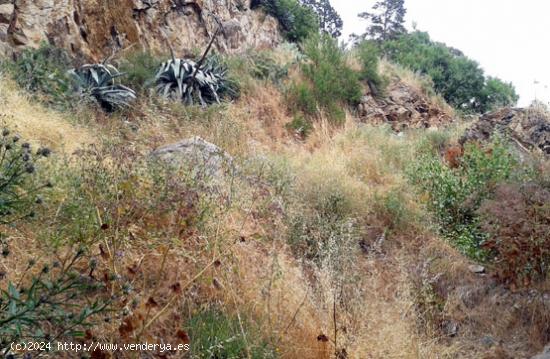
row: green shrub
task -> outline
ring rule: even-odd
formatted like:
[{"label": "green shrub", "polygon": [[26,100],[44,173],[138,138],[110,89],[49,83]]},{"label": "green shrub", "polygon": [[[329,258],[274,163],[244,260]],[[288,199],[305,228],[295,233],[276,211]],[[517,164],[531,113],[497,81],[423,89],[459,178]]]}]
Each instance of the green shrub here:
[{"label": "green shrub", "polygon": [[264,51],[265,52],[256,52],[252,53],[247,56],[250,69],[252,75],[256,78],[267,80],[277,84],[281,82],[285,78],[288,76],[288,66],[281,66],[272,58],[272,54],[268,52]]},{"label": "green shrub", "polygon": [[296,115],[291,122],[286,125],[287,129],[303,139],[305,139],[309,134],[312,131],[313,127],[310,121],[305,118],[301,115]]},{"label": "green shrub", "polygon": [[68,54],[63,50],[43,43],[40,48],[36,49],[27,48],[22,51],[13,62],[4,61],[2,65],[19,85],[22,88],[39,96],[43,101],[57,107],[64,109],[71,106],[73,99],[70,80],[67,75],[67,71],[71,66],[71,60]]},{"label": "green shrub", "polygon": [[272,347],[259,337],[252,322],[241,317],[241,323],[238,317],[229,315],[218,308],[207,308],[191,317],[186,328],[189,333],[191,346],[190,351],[194,358],[244,358],[248,357],[261,359],[266,358],[276,358],[277,356]]},{"label": "green shrub", "polygon": [[389,81],[381,76],[378,70],[380,51],[375,43],[368,41],[363,41],[357,48],[358,56],[362,66],[360,77],[361,81],[367,81],[368,84],[373,93],[377,96],[383,95],[388,82]]},{"label": "green shrub", "polygon": [[498,183],[509,179],[516,164],[516,159],[512,156],[510,148],[497,138],[487,149],[483,149],[476,145],[470,144],[466,146],[460,167],[454,168],[449,168],[436,153],[422,153],[408,171],[408,175],[411,182],[426,199],[428,210],[434,214],[443,235],[447,238],[462,251],[473,258],[482,259],[485,255],[482,245],[486,236],[479,228],[476,212],[482,201],[490,195]]},{"label": "green shrub", "polygon": [[507,106],[514,105],[517,101],[518,97],[513,86],[491,77],[486,78],[478,63],[470,59],[458,50],[449,47],[443,44],[432,41],[427,33],[416,31],[401,36],[396,39],[383,42],[381,46],[384,53],[391,60],[416,72],[430,76],[433,81],[436,92],[442,95],[448,103],[458,109],[482,113],[498,106]]},{"label": "green shrub", "polygon": [[144,50],[138,50],[140,51],[135,51],[128,54],[120,60],[118,68],[125,77],[125,84],[139,92],[143,92],[148,86],[152,84],[154,80],[154,76],[158,70],[159,65],[162,61],[157,57],[153,55],[150,51]]},{"label": "green shrub", "polygon": [[311,37],[303,43],[303,51],[307,58],[301,69],[306,79],[305,82],[293,84],[290,89],[291,106],[309,116],[315,116],[319,109],[323,111],[333,123],[340,123],[345,119],[344,105],[357,105],[362,95],[361,85],[357,74],[346,63],[345,50],[339,46],[337,40],[328,35],[324,34]]},{"label": "green shrub", "polygon": [[287,39],[293,42],[299,42],[311,35],[319,32],[319,22],[316,14],[311,8],[304,6],[297,0],[256,0],[251,3],[253,8],[259,6],[263,7],[267,13],[277,19]]},{"label": "green shrub", "polygon": [[385,227],[391,231],[403,230],[405,228],[410,224],[415,222],[414,214],[408,209],[406,199],[402,190],[396,188],[388,192],[381,195],[377,193],[374,198],[373,208],[378,218],[382,219]]}]

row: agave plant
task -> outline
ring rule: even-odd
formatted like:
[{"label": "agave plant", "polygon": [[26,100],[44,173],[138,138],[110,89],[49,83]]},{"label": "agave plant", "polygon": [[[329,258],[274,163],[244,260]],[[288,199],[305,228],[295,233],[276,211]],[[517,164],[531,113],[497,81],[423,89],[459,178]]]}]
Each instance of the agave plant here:
[{"label": "agave plant", "polygon": [[227,69],[221,65],[216,56],[211,56],[205,61],[203,66],[199,66],[196,62],[188,59],[184,59],[174,58],[161,64],[155,79],[157,93],[165,98],[179,100],[188,105],[192,105],[198,102],[202,106],[215,103],[220,103],[220,98],[224,96],[235,97],[237,93],[234,83],[227,78]]},{"label": "agave plant", "polygon": [[86,64],[79,68],[68,71],[76,81],[77,90],[82,97],[90,97],[97,101],[105,110],[112,111],[118,108],[128,107],[132,101],[136,99],[136,94],[134,90],[120,84],[116,84],[114,80],[123,75],[114,66],[107,64]]}]

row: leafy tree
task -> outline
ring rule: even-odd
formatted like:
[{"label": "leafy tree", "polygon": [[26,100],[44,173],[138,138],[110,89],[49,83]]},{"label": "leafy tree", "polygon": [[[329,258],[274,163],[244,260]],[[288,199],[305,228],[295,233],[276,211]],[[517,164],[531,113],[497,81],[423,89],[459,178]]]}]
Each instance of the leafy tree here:
[{"label": "leafy tree", "polygon": [[317,15],[319,22],[319,26],[322,31],[334,37],[340,37],[343,26],[343,21],[340,16],[330,3],[329,0],[301,0],[302,4],[312,9]]},{"label": "leafy tree", "polygon": [[486,79],[483,71],[477,62],[470,59],[458,50],[431,40],[428,33],[416,31],[411,33],[402,35],[398,38],[386,41],[380,44],[385,55],[393,61],[420,73],[430,76],[434,83],[435,90],[444,97],[447,102],[456,108],[471,112],[484,112],[500,106],[514,105],[518,97],[512,85],[490,77]]},{"label": "leafy tree", "polygon": [[371,12],[362,12],[357,16],[370,22],[370,25],[367,30],[363,35],[360,35],[358,40],[369,38],[382,41],[394,39],[399,35],[407,32],[404,26],[406,10],[404,6],[404,0],[381,0],[374,5]]},{"label": "leafy tree", "polygon": [[501,107],[510,106],[514,106],[519,99],[519,95],[515,92],[515,88],[512,83],[507,83],[497,78],[492,77],[488,77],[485,83],[485,87],[481,96],[482,100],[479,107],[479,112],[491,111]]}]

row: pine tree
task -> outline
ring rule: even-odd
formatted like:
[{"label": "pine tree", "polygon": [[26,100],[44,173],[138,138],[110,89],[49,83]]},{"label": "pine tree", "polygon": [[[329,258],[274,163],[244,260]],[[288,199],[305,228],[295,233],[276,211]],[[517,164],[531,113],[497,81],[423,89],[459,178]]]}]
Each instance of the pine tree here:
[{"label": "pine tree", "polygon": [[404,0],[381,0],[374,5],[371,12],[364,12],[357,15],[361,18],[371,22],[365,33],[360,36],[353,36],[357,39],[362,40],[369,38],[380,41],[390,40],[395,38],[399,35],[406,32],[406,30],[404,26],[406,10],[404,6]]},{"label": "pine tree", "polygon": [[343,26],[343,22],[340,16],[332,6],[328,0],[301,0],[302,4],[309,7],[317,14],[321,31],[325,32],[333,37],[340,37]]}]

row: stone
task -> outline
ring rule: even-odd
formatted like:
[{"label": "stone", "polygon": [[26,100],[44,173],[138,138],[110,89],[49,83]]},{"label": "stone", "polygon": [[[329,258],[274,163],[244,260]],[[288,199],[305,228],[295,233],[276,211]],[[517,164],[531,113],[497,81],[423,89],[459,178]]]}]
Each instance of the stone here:
[{"label": "stone", "polygon": [[453,120],[451,113],[446,113],[444,108],[440,108],[435,104],[423,93],[398,79],[392,79],[392,81],[386,90],[387,94],[383,99],[372,96],[369,89],[366,90],[359,102],[357,108],[357,112],[359,116],[359,121],[372,124],[379,124],[390,123],[393,130],[399,132],[408,128],[422,128],[439,127],[451,123]]},{"label": "stone", "polygon": [[207,180],[211,179],[216,180],[222,179],[223,177],[235,175],[236,169],[233,158],[222,149],[216,145],[204,140],[200,137],[196,136],[179,142],[161,147],[151,153],[152,157],[161,159],[167,163],[178,167],[183,166],[193,169],[195,175]]},{"label": "stone", "polygon": [[12,18],[12,17],[14,10],[14,5],[10,3],[8,4],[0,4],[0,23],[2,23],[9,24]]},{"label": "stone", "polygon": [[468,270],[469,268],[470,272],[477,274],[481,274],[485,273],[486,270],[485,267],[484,267],[480,265],[469,265]]},{"label": "stone", "polygon": [[461,145],[467,142],[484,142],[488,141],[496,134],[506,135],[514,142],[521,151],[529,151],[534,150],[542,153],[547,156],[550,156],[550,113],[540,105],[535,105],[528,108],[504,108],[481,116],[465,133],[460,140]]},{"label": "stone", "polygon": [[547,345],[542,352],[530,358],[533,359],[550,359],[550,345]]},{"label": "stone", "polygon": [[456,321],[452,320],[447,320],[442,323],[442,329],[445,334],[450,337],[455,337],[458,333],[459,329],[459,325]]}]

